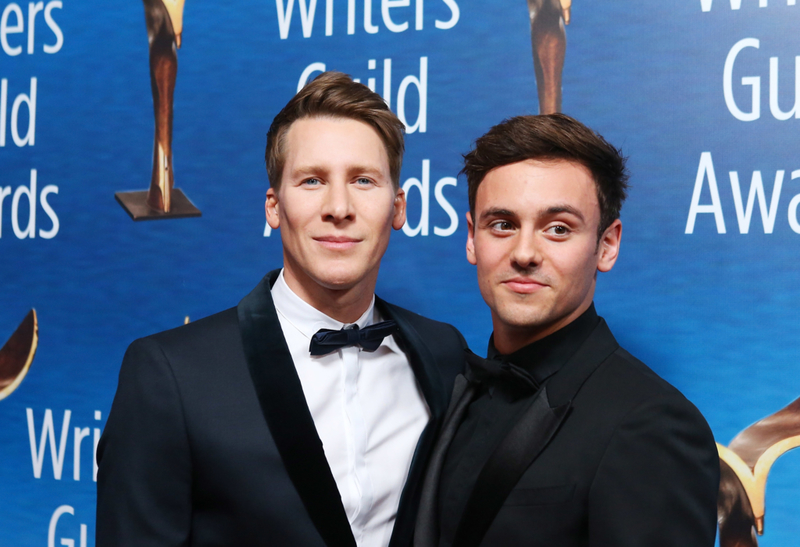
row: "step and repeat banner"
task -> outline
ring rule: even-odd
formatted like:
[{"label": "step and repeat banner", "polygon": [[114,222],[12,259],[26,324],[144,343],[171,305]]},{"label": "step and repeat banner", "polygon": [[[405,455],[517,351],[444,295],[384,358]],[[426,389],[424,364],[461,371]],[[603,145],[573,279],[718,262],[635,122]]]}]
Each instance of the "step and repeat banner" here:
[{"label": "step and repeat banner", "polygon": [[[632,187],[622,215],[624,227],[621,257],[613,271],[599,277],[596,305],[623,346],[684,392],[706,416],[720,445],[724,483],[719,512],[724,521],[758,529],[757,545],[783,547],[800,543],[800,449],[800,403],[790,406],[800,395],[800,146],[800,7],[795,0],[621,0],[613,2],[512,0],[244,0],[236,2],[153,0],[110,4],[96,0],[0,1],[0,546],[94,546],[95,479],[94,452],[111,404],[123,353],[132,340],[234,306],[268,271],[281,265],[280,236],[265,224],[263,203],[268,185],[263,156],[266,132],[274,115],[305,82],[327,68],[346,72],[377,91],[407,126],[407,150],[401,180],[408,196],[408,223],[394,235],[382,267],[378,293],[388,300],[459,327],[475,351],[484,353],[492,323],[465,255],[467,195],[465,179],[459,177],[461,154],[490,127],[508,116],[560,109],[594,128],[630,156]],[[537,65],[552,66],[555,60],[536,48],[538,32],[562,32],[567,37],[564,65],[537,77]],[[740,545],[723,532],[721,546]],[[162,202],[145,202],[149,188]],[[541,18],[556,9],[555,24]]]}]

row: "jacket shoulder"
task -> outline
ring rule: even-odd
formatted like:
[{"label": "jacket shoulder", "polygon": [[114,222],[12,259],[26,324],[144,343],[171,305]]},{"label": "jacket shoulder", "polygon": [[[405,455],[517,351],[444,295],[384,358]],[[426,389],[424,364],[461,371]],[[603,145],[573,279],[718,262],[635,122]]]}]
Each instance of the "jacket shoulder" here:
[{"label": "jacket shoulder", "polygon": [[637,421],[649,416],[664,425],[672,423],[676,420],[682,422],[682,427],[692,431],[708,447],[715,449],[713,434],[704,417],[694,404],[690,401],[676,388],[641,361],[622,348],[618,348],[598,369],[586,383],[586,395],[592,399],[602,398],[604,408],[603,412],[615,416],[614,422],[618,424]]},{"label": "jacket shoulder", "polygon": [[229,367],[238,362],[244,362],[244,354],[241,331],[239,327],[237,309],[231,308],[199,320],[171,329],[140,338],[132,342],[126,352],[126,357],[123,361],[123,369],[126,363],[130,366],[150,368],[158,361],[168,367],[179,381],[192,378],[198,370],[214,370]]},{"label": "jacket shoulder", "polygon": [[625,392],[629,392],[636,399],[641,400],[662,397],[692,405],[679,390],[658,374],[647,365],[624,349],[620,347],[611,355],[606,363],[600,368],[601,378],[608,382],[613,382],[621,395]]},{"label": "jacket shoulder", "polygon": [[195,347],[218,343],[221,338],[229,338],[232,334],[239,336],[239,329],[237,308],[233,307],[178,327],[170,329],[141,338],[133,343],[155,343],[165,348],[184,348],[188,346]]},{"label": "jacket shoulder", "polygon": [[453,326],[448,323],[438,321],[421,315],[401,307],[379,300],[379,305],[391,314],[393,318],[403,321],[407,324],[413,326],[420,336],[430,345],[446,347],[452,345],[460,351],[466,349],[467,345],[465,340],[459,331]]},{"label": "jacket shoulder", "polygon": [[[662,545],[713,545],[716,526],[716,501],[719,485],[719,458],[711,429],[698,409],[680,391],[627,351],[619,349],[598,372],[608,372],[605,399],[615,419],[607,424],[607,436],[598,445],[598,458],[589,493],[588,504],[595,521],[604,523],[592,531],[592,542],[601,545],[655,545],[654,538],[658,537]],[[635,517],[633,527],[618,517],[623,514]],[[604,424],[593,424],[602,430]],[[667,525],[679,521],[680,526]]]}]

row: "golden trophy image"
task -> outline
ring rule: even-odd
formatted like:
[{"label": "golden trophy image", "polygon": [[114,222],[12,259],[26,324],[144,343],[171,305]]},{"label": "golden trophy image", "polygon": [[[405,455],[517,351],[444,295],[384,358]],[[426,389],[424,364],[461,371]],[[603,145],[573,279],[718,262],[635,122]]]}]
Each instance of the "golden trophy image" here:
[{"label": "golden trophy image", "polygon": [[800,445],[800,397],[786,407],[748,427],[735,436],[727,448],[717,442],[721,468],[721,476],[718,503],[719,547],[758,547],[756,535],[764,535],[765,500],[767,476],[773,464],[779,456]]},{"label": "golden trophy image", "polygon": [[155,129],[151,183],[148,191],[116,192],[115,197],[133,220],[146,220],[202,216],[201,213],[179,188],[174,188],[174,175],[172,155],[173,100],[177,71],[177,50],[181,46],[184,0],[144,0],[146,25],[148,30],[150,74],[155,120]]},{"label": "golden trophy image", "polygon": [[31,309],[26,315],[15,331],[0,349],[0,400],[9,396],[20,384],[26,375],[35,356],[38,345],[38,322],[35,310]]},{"label": "golden trophy image", "polygon": [[539,104],[539,114],[548,114],[561,112],[562,94],[562,74],[566,50],[566,34],[565,27],[570,21],[572,0],[527,0],[530,23],[532,49]]}]

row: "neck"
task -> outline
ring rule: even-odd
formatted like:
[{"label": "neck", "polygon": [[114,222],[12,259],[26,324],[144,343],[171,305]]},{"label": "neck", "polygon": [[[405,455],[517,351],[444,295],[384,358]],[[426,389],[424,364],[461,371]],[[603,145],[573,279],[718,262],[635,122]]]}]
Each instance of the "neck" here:
[{"label": "neck", "polygon": [[495,347],[500,354],[507,355],[513,353],[526,346],[542,339],[566,327],[582,315],[591,305],[593,299],[590,299],[565,317],[548,324],[532,326],[517,326],[505,324],[499,321],[493,313],[493,339]]},{"label": "neck", "polygon": [[322,313],[342,323],[355,323],[369,307],[373,298],[376,279],[365,279],[351,287],[335,288],[326,287],[306,275],[297,276],[292,269],[284,266],[284,279],[291,290],[304,301]]},{"label": "neck", "polygon": [[493,339],[495,347],[500,354],[508,355],[559,330],[561,327],[552,329],[538,330],[533,332],[529,329],[510,329],[504,326],[503,328],[499,328],[495,327],[493,333]]}]

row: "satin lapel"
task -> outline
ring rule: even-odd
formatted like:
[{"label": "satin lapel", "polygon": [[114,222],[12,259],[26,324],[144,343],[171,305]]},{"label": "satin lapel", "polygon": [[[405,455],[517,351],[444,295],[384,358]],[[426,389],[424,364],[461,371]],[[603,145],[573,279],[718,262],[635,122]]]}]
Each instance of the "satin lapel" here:
[{"label": "satin lapel", "polygon": [[508,495],[526,470],[551,440],[567,417],[572,400],[585,382],[610,355],[620,347],[602,318],[589,337],[555,375],[546,381],[545,385],[534,397],[532,402],[521,418],[504,439],[482,469],[462,515],[453,543],[453,547],[465,547],[478,546]]},{"label": "satin lapel", "polygon": [[463,396],[470,384],[469,383],[463,374],[459,374],[456,378],[454,383],[453,394],[452,392],[450,403],[443,419],[443,424],[447,423],[458,404],[458,402]]},{"label": "satin lapel", "polygon": [[431,420],[421,434],[413,457],[408,476],[401,495],[398,511],[389,547],[397,547],[411,545],[414,524],[416,517],[425,469],[436,439],[436,435],[446,410],[447,394],[446,387],[436,365],[435,359],[429,348],[412,323],[402,313],[397,313],[395,308],[380,299],[376,298],[376,305],[383,319],[396,320],[400,332],[395,337],[397,343],[406,354],[410,364],[431,412]]},{"label": "satin lapel", "polygon": [[439,526],[438,493],[442,469],[447,453],[464,415],[476,392],[476,384],[470,384],[462,374],[456,377],[450,405],[446,413],[439,436],[430,458],[423,483],[413,540],[415,547],[436,547],[439,542]]},{"label": "satin lapel", "polygon": [[486,532],[509,494],[525,471],[547,445],[567,415],[569,404],[565,404],[555,408],[550,408],[546,385],[534,396],[530,405],[489,459],[481,471],[463,513],[453,541],[453,547],[475,547],[480,544]]},{"label": "satin lapel", "polygon": [[283,335],[270,293],[270,289],[279,272],[273,271],[268,274],[251,293],[238,304],[239,323],[248,366],[264,416],[288,474],[292,481],[320,535],[329,547],[352,547],[356,546],[340,495],[326,458],[303,392],[301,384]]}]

